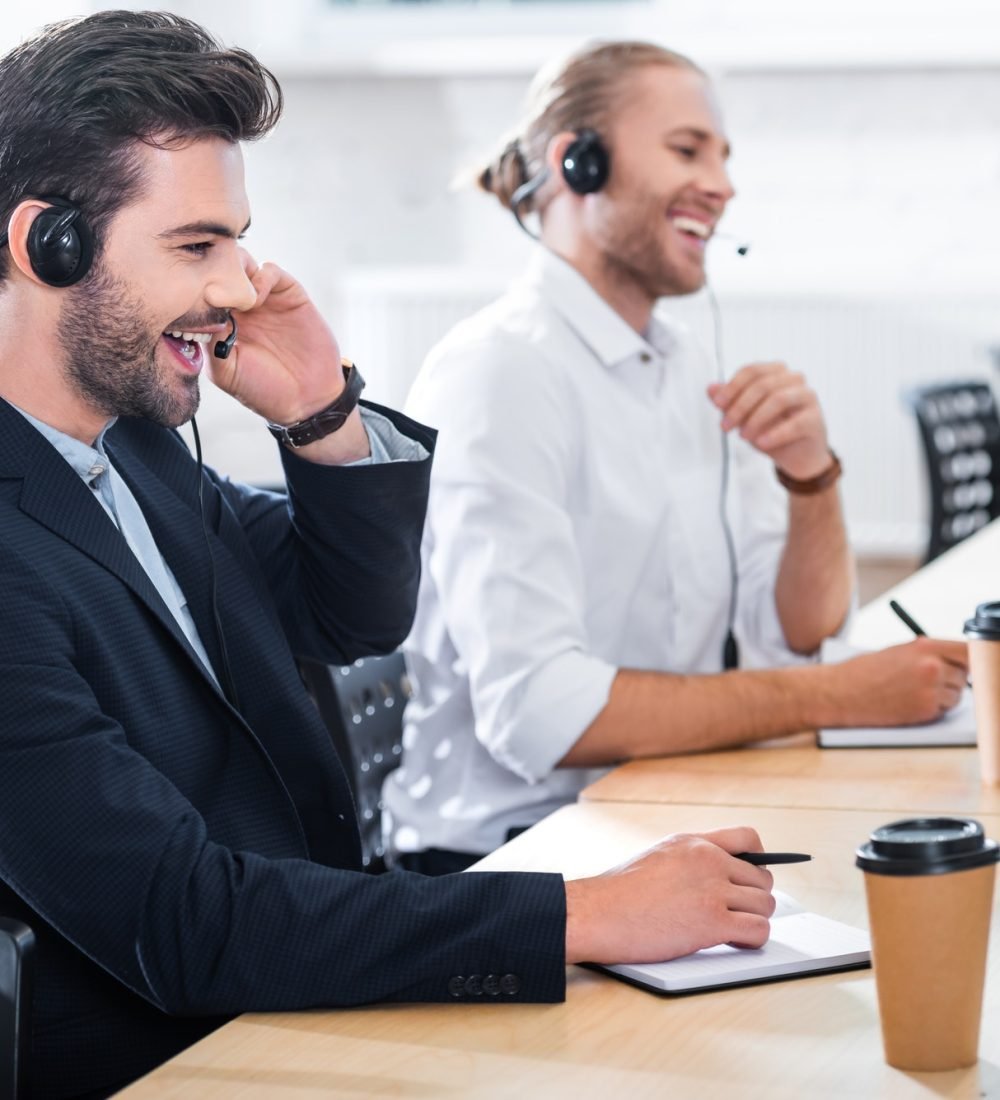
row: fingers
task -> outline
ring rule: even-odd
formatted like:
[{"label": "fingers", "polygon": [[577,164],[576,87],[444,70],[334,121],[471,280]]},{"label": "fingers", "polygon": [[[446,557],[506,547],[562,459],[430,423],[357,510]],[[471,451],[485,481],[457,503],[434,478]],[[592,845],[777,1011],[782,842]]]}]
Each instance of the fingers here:
[{"label": "fingers", "polygon": [[252,272],[248,269],[247,274],[257,294],[257,298],[254,304],[254,309],[260,308],[268,299],[283,280],[289,278],[283,270],[271,262],[266,262],[259,266],[254,266]]},{"label": "fingers", "polygon": [[750,913],[737,912],[730,914],[730,926],[728,943],[733,947],[744,948],[760,948],[767,942],[770,932],[770,924],[768,918],[764,916]]},{"label": "fingers", "polygon": [[735,826],[706,831],[693,835],[709,841],[732,855],[749,851],[760,852],[764,850],[759,835],[755,829],[747,826]]},{"label": "fingers", "polygon": [[757,915],[769,920],[775,909],[776,903],[772,893],[768,890],[739,886],[731,886],[726,899],[729,912]]}]

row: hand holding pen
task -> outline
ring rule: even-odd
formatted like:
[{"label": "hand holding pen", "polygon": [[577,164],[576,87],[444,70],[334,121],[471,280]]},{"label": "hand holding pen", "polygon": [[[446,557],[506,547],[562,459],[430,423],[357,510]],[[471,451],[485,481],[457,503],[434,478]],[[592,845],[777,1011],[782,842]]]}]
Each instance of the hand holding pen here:
[{"label": "hand holding pen", "polygon": [[[905,625],[918,637],[925,637],[926,633],[923,629],[896,600],[890,599],[889,604],[890,608]],[[971,687],[972,685],[970,680],[966,678],[966,686]]]}]

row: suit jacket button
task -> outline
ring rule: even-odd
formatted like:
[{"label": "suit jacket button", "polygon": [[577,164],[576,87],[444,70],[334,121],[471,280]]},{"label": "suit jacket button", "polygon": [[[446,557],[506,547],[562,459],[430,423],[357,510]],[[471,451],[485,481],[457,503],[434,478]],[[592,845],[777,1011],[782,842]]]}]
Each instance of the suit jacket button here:
[{"label": "suit jacket button", "polygon": [[500,986],[501,990],[504,994],[512,996],[518,993],[520,989],[520,980],[515,974],[504,974],[500,980]]},{"label": "suit jacket button", "polygon": [[448,986],[448,990],[451,995],[456,998],[463,998],[465,995],[465,977],[458,975],[449,979]]},{"label": "suit jacket button", "polygon": [[469,977],[465,982],[465,991],[472,996],[481,996],[483,992],[483,981],[481,975],[476,974]]},{"label": "suit jacket button", "polygon": [[498,975],[494,974],[488,974],[483,979],[482,986],[483,992],[491,996],[497,996],[500,992],[500,979]]}]

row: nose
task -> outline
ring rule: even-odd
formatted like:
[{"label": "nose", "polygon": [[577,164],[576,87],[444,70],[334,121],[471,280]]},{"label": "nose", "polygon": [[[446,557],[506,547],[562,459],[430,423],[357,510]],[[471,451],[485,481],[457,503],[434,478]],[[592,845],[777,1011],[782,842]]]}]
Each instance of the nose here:
[{"label": "nose", "polygon": [[256,301],[257,295],[252,283],[245,270],[241,251],[235,249],[221,267],[214,272],[205,292],[205,300],[211,306],[218,309],[244,311],[252,308]]},{"label": "nose", "polygon": [[725,205],[734,197],[736,192],[730,177],[726,161],[720,158],[706,166],[705,174],[701,181],[701,186],[704,193],[718,203]]}]

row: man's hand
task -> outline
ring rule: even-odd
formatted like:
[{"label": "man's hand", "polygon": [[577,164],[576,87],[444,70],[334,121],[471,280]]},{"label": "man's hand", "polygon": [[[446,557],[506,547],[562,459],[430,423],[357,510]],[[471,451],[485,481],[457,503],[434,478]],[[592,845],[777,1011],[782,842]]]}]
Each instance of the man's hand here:
[{"label": "man's hand", "polygon": [[713,383],[708,388],[709,397],[723,413],[722,428],[727,431],[737,429],[742,437],[767,456],[784,472],[794,479],[804,480],[816,477],[829,467],[831,460],[824,419],[816,396],[801,374],[790,371],[782,362],[750,364],[739,370],[727,383]]},{"label": "man's hand", "polygon": [[722,943],[759,948],[769,936],[769,918],[774,910],[771,872],[736,859],[732,853],[763,850],[756,831],[741,827],[716,830],[703,834],[668,836],[642,854],[600,876],[567,882],[567,962],[621,963],[663,961]]},{"label": "man's hand", "polygon": [[911,642],[853,658],[837,664],[821,667],[828,683],[824,708],[829,711],[828,719],[822,722],[822,726],[891,726],[934,721],[958,702],[967,679],[968,657],[966,643],[921,637]]},{"label": "man's hand", "polygon": [[[340,349],[335,336],[300,283],[272,262],[258,266],[246,251],[241,252],[245,270],[258,296],[252,308],[238,315],[239,337],[230,356],[225,361],[209,356],[209,368],[215,384],[267,420],[285,426],[316,414],[333,402],[345,387]],[[334,464],[366,457],[370,452],[368,438],[356,408],[338,432],[299,450],[300,456],[309,460]]]},{"label": "man's hand", "polygon": [[290,424],[318,412],[336,398],[344,386],[339,346],[334,335],[301,285],[273,262],[258,266],[251,256],[243,250],[244,268],[258,296],[252,308],[238,314],[239,338],[229,358],[223,361],[211,356],[208,364],[215,384],[260,415],[276,423]]}]

